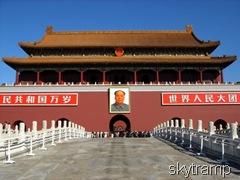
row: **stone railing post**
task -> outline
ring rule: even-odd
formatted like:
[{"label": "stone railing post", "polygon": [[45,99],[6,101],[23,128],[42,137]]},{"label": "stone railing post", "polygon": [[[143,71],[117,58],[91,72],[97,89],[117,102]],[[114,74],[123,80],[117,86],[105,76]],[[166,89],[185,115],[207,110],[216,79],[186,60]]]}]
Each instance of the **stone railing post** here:
[{"label": "stone railing post", "polygon": [[55,141],[55,122],[53,119],[51,122],[51,132],[52,140],[51,144],[52,146],[56,146]]},{"label": "stone railing post", "polygon": [[164,132],[164,138],[167,138],[168,134],[168,127],[167,122],[164,122],[165,129]]},{"label": "stone railing post", "polygon": [[223,129],[222,124],[219,125],[219,130],[222,131]]},{"label": "stone railing post", "polygon": [[166,122],[164,122],[163,125],[165,128],[167,127]]},{"label": "stone railing post", "polygon": [[75,134],[75,128],[74,130],[75,125],[72,121],[72,137],[74,140]]},{"label": "stone railing post", "polygon": [[231,139],[233,139],[238,138],[237,129],[237,124],[235,123],[231,123],[231,135],[230,133]]},{"label": "stone railing post", "polygon": [[35,137],[37,133],[37,121],[33,121],[32,124],[32,133],[33,137]]},{"label": "stone railing post", "polygon": [[185,120],[183,119],[181,119],[181,128],[185,128]]},{"label": "stone railing post", "polygon": [[161,127],[158,123],[157,128],[157,136],[160,136]]},{"label": "stone railing post", "polygon": [[48,121],[44,120],[42,122],[42,130],[46,130],[47,128],[47,122]]},{"label": "stone railing post", "polygon": [[75,135],[74,133],[74,138],[77,138],[77,124],[76,123],[74,129]]},{"label": "stone railing post", "polygon": [[179,126],[179,121],[177,119],[175,122],[175,127],[178,128]]},{"label": "stone railing post", "polygon": [[193,129],[193,120],[191,119],[189,119],[189,129],[188,127],[189,131],[191,129]]},{"label": "stone railing post", "polygon": [[62,130],[61,128],[62,124],[62,123],[59,119],[58,124],[58,143],[61,143],[61,136]]},{"label": "stone railing post", "polygon": [[174,127],[174,120],[171,120],[171,127]]},{"label": "stone railing post", "polygon": [[175,120],[175,141],[176,143],[178,136],[177,138],[178,134],[178,130],[179,124],[179,120]]},{"label": "stone railing post", "polygon": [[167,123],[167,127],[170,127],[170,123],[169,120],[165,123]]},{"label": "stone railing post", "polygon": [[230,123],[227,123],[227,127],[225,128],[230,129]]},{"label": "stone railing post", "polygon": [[160,125],[161,128],[160,133],[161,138],[162,137],[164,133],[164,124],[162,122]]},{"label": "stone railing post", "polygon": [[11,134],[11,125],[9,123],[7,126],[7,134],[10,138]]},{"label": "stone railing post", "polygon": [[78,138],[80,138],[81,128],[80,124],[79,126],[78,124]]},{"label": "stone railing post", "polygon": [[169,140],[173,139],[172,138],[172,134],[174,125],[174,121],[172,120],[170,120],[169,134]]},{"label": "stone railing post", "polygon": [[83,128],[84,127],[80,126],[80,138],[83,138]]},{"label": "stone railing post", "polygon": [[72,122],[69,121],[68,123],[69,135],[69,139],[72,139]]},{"label": "stone railing post", "polygon": [[64,139],[67,140],[67,121],[65,120],[63,121],[64,135]]},{"label": "stone railing post", "polygon": [[20,140],[22,143],[25,139],[25,124],[22,122],[21,121],[19,131]]},{"label": "stone railing post", "polygon": [[83,126],[83,136],[81,137],[85,138],[85,128]]},{"label": "stone railing post", "polygon": [[55,120],[52,120],[51,123],[51,129],[55,129]]},{"label": "stone railing post", "polygon": [[211,120],[209,123],[209,134],[210,136],[216,133],[215,132],[214,124]]},{"label": "stone railing post", "polygon": [[202,132],[202,120],[198,120],[197,132]]},{"label": "stone railing post", "polygon": [[15,125],[15,130],[14,131],[15,135],[18,135],[19,131],[18,130],[18,125]]},{"label": "stone railing post", "polygon": [[47,126],[47,122],[48,121],[44,120],[42,122],[42,147],[39,149],[46,150],[48,149],[45,147],[45,141]]}]

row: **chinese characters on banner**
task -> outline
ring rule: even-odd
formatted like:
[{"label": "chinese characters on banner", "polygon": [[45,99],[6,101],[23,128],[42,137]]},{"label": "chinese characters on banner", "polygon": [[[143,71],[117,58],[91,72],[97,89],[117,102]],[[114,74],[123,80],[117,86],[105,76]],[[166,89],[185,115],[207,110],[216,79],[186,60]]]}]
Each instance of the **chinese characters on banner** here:
[{"label": "chinese characters on banner", "polygon": [[172,92],[174,93],[162,93],[162,105],[216,105],[235,104],[240,104],[240,92],[176,92],[178,93]]},{"label": "chinese characters on banner", "polygon": [[69,106],[78,105],[78,94],[76,93],[7,93],[1,94],[0,92],[0,106],[36,106],[40,105],[49,106]]}]

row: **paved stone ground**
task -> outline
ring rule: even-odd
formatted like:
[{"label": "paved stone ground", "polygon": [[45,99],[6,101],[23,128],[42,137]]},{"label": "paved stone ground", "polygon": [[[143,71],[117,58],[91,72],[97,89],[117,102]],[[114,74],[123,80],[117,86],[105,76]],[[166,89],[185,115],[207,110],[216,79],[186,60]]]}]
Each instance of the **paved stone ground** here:
[{"label": "paved stone ground", "polygon": [[[44,151],[39,149],[34,150],[35,155],[37,156],[29,157],[22,155],[13,159],[17,162],[11,165],[6,165],[0,162],[0,180],[7,180],[15,179],[22,180],[43,180],[47,179],[54,180],[63,180],[77,179],[81,180],[90,179],[96,180],[100,179],[102,180],[125,179],[129,180],[133,179],[142,180],[150,180],[191,179],[224,179],[219,173],[216,175],[191,175],[187,179],[182,172],[180,175],[170,175],[169,165],[177,166],[177,161],[182,165],[189,165],[193,163],[196,165],[211,165],[206,162],[198,159],[185,153],[179,151],[154,138],[115,138],[113,139],[94,139],[82,140],[71,142],[70,141],[60,144],[55,147],[48,147],[48,151]],[[225,179],[239,179],[240,176],[236,174],[230,174]]]}]

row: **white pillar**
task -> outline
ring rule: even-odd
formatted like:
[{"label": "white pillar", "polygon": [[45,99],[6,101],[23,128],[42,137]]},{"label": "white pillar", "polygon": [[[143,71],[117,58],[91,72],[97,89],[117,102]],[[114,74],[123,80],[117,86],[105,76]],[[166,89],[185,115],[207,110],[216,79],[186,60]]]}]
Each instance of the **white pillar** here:
[{"label": "white pillar", "polygon": [[167,127],[170,127],[170,124],[168,119],[167,123]]},{"label": "white pillar", "polygon": [[47,122],[48,121],[44,120],[42,122],[42,130],[46,130],[47,128]]},{"label": "white pillar", "polygon": [[72,139],[72,125],[73,123],[69,121],[68,125],[69,131],[69,139]]},{"label": "white pillar", "polygon": [[83,126],[83,136],[81,137],[85,138],[85,128]]},{"label": "white pillar", "polygon": [[11,136],[11,125],[9,123],[7,126],[7,132],[8,136]]},{"label": "white pillar", "polygon": [[181,119],[181,128],[185,128],[185,120],[183,119]]},{"label": "white pillar", "polygon": [[227,127],[225,128],[230,129],[230,125],[231,124],[227,123]]},{"label": "white pillar", "polygon": [[166,122],[163,123],[164,127],[167,127]]},{"label": "white pillar", "polygon": [[25,137],[25,125],[22,121],[20,124],[19,133],[20,137],[20,141],[24,141]]},{"label": "white pillar", "polygon": [[237,124],[235,123],[231,123],[231,138],[233,139],[238,138],[237,129]]},{"label": "white pillar", "polygon": [[67,126],[67,122],[68,121],[64,120],[63,125],[64,128],[68,127]]},{"label": "white pillar", "polygon": [[25,133],[25,125],[22,121],[20,124],[20,132],[19,133],[20,135],[24,135]]},{"label": "white pillar", "polygon": [[77,124],[75,124],[74,131],[74,138],[77,138]]},{"label": "white pillar", "polygon": [[198,120],[198,123],[197,132],[202,132],[202,120]]},{"label": "white pillar", "polygon": [[62,128],[61,127],[61,121],[59,119],[58,124],[58,129]]},{"label": "white pillar", "polygon": [[51,123],[51,129],[55,129],[55,120],[52,120]]},{"label": "white pillar", "polygon": [[214,124],[211,120],[209,123],[209,134],[210,136],[216,133],[215,132]]},{"label": "white pillar", "polygon": [[63,123],[65,124],[63,124],[64,132],[65,140],[67,140],[67,121],[65,119]]},{"label": "white pillar", "polygon": [[164,127],[162,122],[160,125],[160,128],[163,128]]},{"label": "white pillar", "polygon": [[19,133],[18,129],[18,125],[15,125],[15,130],[14,131],[16,135]]},{"label": "white pillar", "polygon": [[174,127],[174,120],[171,120],[171,127]]},{"label": "white pillar", "polygon": [[78,138],[82,137],[81,136],[81,133],[80,135],[81,131],[81,127],[82,126],[78,125]]},{"label": "white pillar", "polygon": [[179,120],[175,120],[175,127],[178,128],[179,126]]},{"label": "white pillar", "polygon": [[33,136],[35,136],[37,132],[37,121],[33,121],[32,124],[32,130]]},{"label": "white pillar", "polygon": [[189,119],[189,129],[193,129],[193,120],[191,119]]},{"label": "white pillar", "polygon": [[62,123],[60,119],[58,122],[58,136],[59,140],[58,138],[58,143],[61,143],[61,125]]},{"label": "white pillar", "polygon": [[222,124],[220,124],[219,129],[219,130],[223,130]]},{"label": "white pillar", "polygon": [[51,128],[52,134],[51,132],[52,140],[51,145],[54,146],[56,146],[55,141],[55,122],[53,119],[51,122]]}]

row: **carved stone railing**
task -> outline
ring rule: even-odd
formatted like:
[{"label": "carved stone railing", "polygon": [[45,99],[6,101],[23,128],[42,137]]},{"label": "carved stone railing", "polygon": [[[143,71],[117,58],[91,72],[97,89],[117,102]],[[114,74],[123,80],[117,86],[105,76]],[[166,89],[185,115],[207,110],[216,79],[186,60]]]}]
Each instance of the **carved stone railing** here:
[{"label": "carved stone railing", "polygon": [[63,121],[63,126],[61,121],[58,121],[58,125],[59,126],[55,127],[55,122],[53,119],[51,122],[51,126],[48,130],[46,119],[42,123],[42,129],[38,130],[36,121],[32,121],[32,130],[28,129],[28,131],[25,130],[25,124],[20,122],[20,127],[16,126],[14,130],[11,129],[10,125],[6,125],[4,129],[3,126],[0,122],[0,159],[4,160],[3,162],[7,164],[15,163],[14,162],[11,157],[18,154],[26,153],[32,156],[34,155],[33,150],[39,148],[43,150],[47,150],[47,146],[56,146],[57,143],[62,143],[63,141],[67,141],[72,139],[87,138],[91,137],[89,133],[85,131],[85,128],[79,125],[75,124],[71,122]]},{"label": "carved stone railing", "polygon": [[178,121],[175,121],[175,127],[174,124],[174,120],[164,122],[156,126],[153,130],[153,135],[157,138],[163,139],[171,142],[183,147],[188,150],[191,151],[197,155],[202,156],[206,155],[210,157],[213,157],[218,159],[220,163],[227,163],[228,161],[240,165],[240,139],[238,136],[238,132],[237,123],[231,123],[229,129],[225,130],[225,133],[217,134],[215,133],[217,132],[213,122],[210,121],[209,124],[208,130],[204,130],[202,126],[202,120],[198,120],[198,124],[197,129],[193,129],[193,120],[189,118],[189,124],[187,129],[185,126],[185,121],[186,120],[182,119],[180,128],[178,125]]}]

